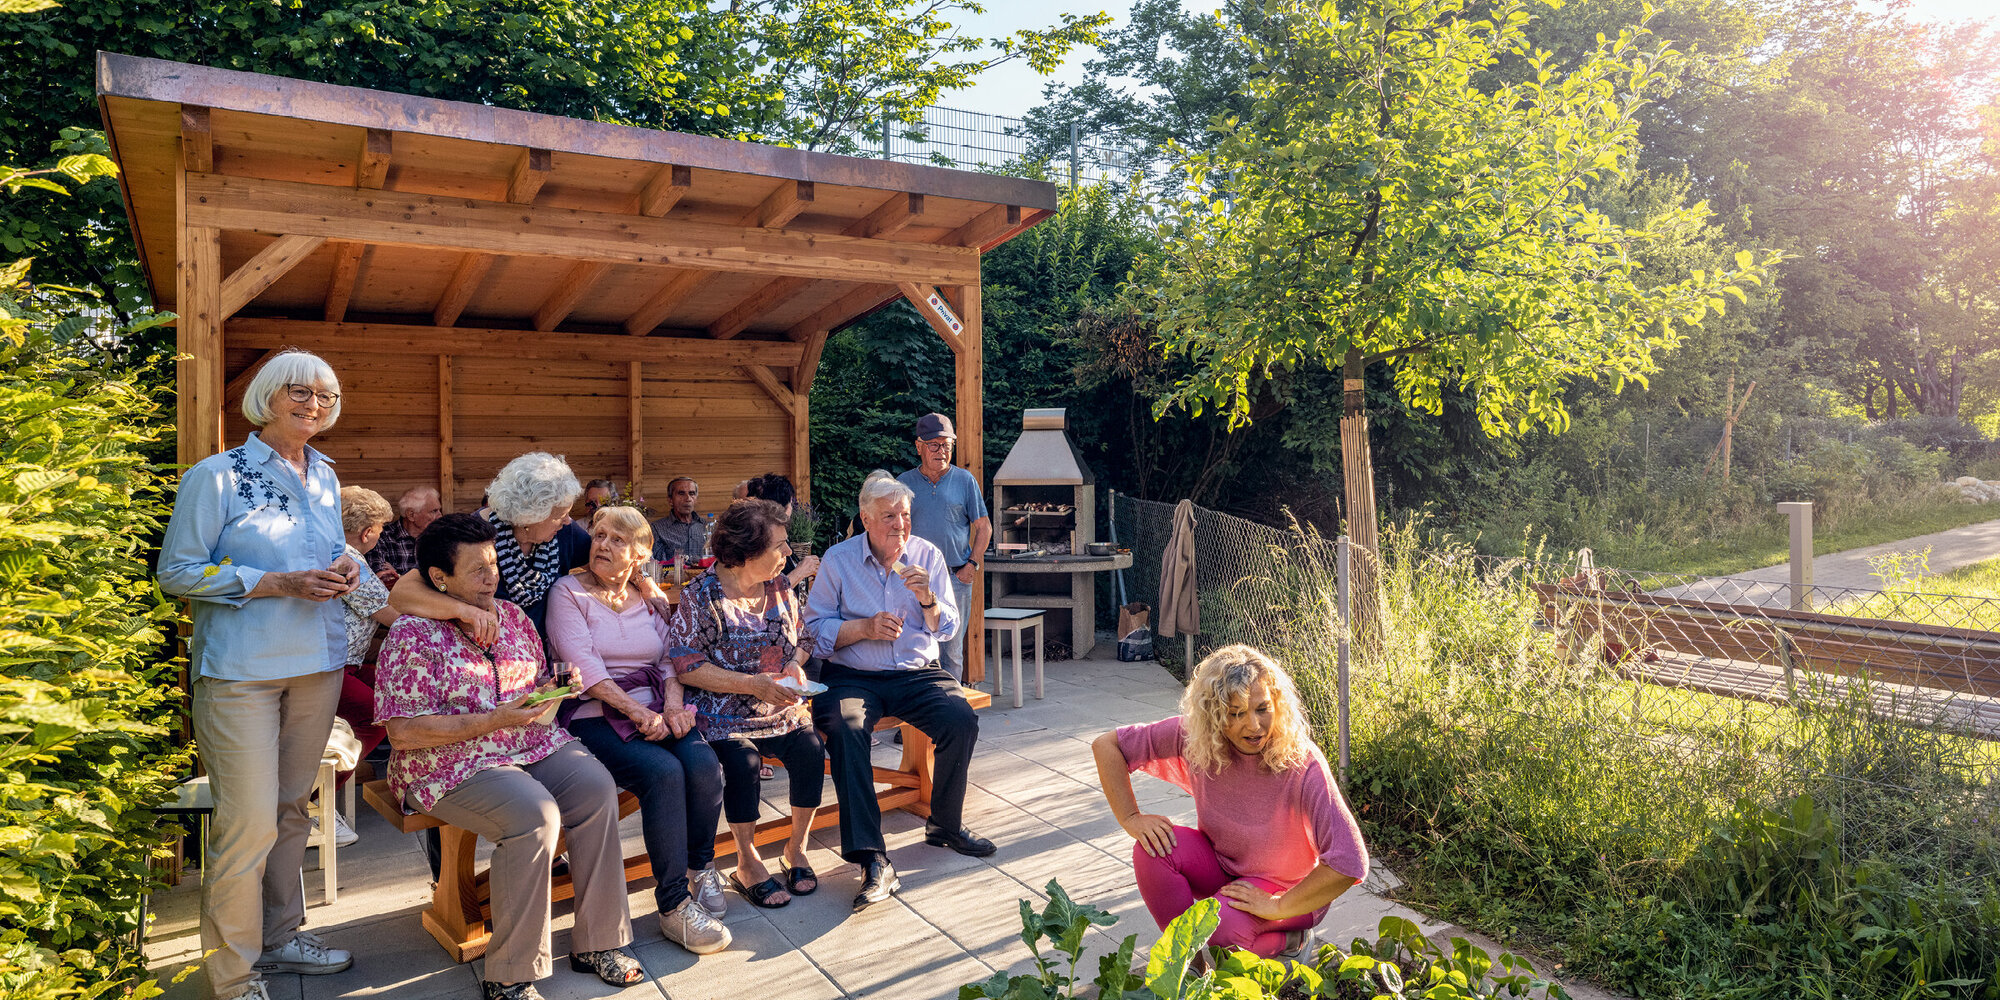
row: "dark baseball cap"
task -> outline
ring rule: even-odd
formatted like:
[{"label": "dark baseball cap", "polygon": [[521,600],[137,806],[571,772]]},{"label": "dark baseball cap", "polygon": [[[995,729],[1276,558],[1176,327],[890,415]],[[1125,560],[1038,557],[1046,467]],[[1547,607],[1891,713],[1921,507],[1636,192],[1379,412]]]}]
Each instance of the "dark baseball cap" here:
[{"label": "dark baseball cap", "polygon": [[957,438],[951,419],[939,413],[930,413],[916,420],[914,438],[920,441],[927,441],[939,438]]}]

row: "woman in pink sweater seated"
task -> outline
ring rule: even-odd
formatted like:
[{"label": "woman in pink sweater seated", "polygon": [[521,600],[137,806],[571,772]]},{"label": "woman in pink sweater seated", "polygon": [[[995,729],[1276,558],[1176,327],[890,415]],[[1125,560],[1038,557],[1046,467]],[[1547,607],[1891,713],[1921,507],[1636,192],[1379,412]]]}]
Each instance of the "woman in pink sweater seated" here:
[{"label": "woman in pink sweater seated", "polygon": [[[1302,704],[1288,676],[1270,656],[1243,644],[1217,650],[1198,664],[1181,700],[1181,714],[1155,723],[1126,726],[1100,736],[1093,745],[1103,791],[1121,825],[1136,841],[1133,854],[1137,883],[1147,907],[1161,929],[1204,897],[1221,899],[1220,924],[1209,944],[1269,957],[1302,953],[1331,901],[1364,878],[1368,869],[1367,848],[1320,750],[1312,743]],[[1197,828],[1174,826],[1167,817],[1139,811],[1129,773],[1141,769],[1192,792],[1196,806]]]}]

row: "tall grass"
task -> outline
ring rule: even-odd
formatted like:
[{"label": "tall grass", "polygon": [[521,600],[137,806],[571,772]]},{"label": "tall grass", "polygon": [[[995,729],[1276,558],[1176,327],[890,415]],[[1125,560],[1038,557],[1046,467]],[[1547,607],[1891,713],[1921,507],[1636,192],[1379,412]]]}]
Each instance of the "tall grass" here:
[{"label": "tall grass", "polygon": [[[1617,674],[1597,648],[1573,648],[1540,621],[1527,561],[1498,562],[1406,527],[1386,533],[1381,574],[1381,640],[1356,644],[1352,681],[1352,767],[1345,784],[1375,849],[1406,880],[1406,899],[1447,919],[1550,952],[1568,967],[1644,997],[2000,997],[2000,799],[1990,747],[1934,727],[1876,717],[1865,686],[1806,685],[1796,701],[1779,706],[1641,686]],[[1301,534],[1264,552],[1239,579],[1214,585],[1204,597],[1205,638],[1262,644],[1291,666],[1332,757],[1336,585],[1326,543]]]}]

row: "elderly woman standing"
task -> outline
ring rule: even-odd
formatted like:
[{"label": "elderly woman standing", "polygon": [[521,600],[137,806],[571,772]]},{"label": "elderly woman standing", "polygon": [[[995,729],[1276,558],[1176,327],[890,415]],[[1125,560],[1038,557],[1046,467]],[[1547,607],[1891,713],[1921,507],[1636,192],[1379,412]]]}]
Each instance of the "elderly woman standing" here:
[{"label": "elderly woman standing", "polygon": [[[687,588],[669,629],[671,663],[692,692],[701,731],[720,758],[725,779],[724,808],[737,849],[736,887],[755,904],[770,909],[816,890],[818,882],[805,853],[813,818],[822,801],[824,749],[801,697],[809,643],[803,641],[798,603],[781,569],[790,552],[784,509],[769,500],[747,499],[734,502],[720,518],[711,539],[717,570]],[[760,801],[760,762],[767,754],[783,761],[790,779],[791,834],[783,853],[785,880],[771,876],[757,853],[754,837]]]},{"label": "elderly woman standing", "polygon": [[204,864],[201,935],[212,997],[268,999],[260,972],[335,973],[350,967],[352,956],[303,931],[304,905],[300,876],[309,825],[307,806],[339,700],[347,642],[338,600],[359,580],[359,565],[345,554],[339,486],[329,460],[306,442],[334,425],[340,413],[340,383],[328,363],[309,353],[288,350],[270,359],[247,385],[241,412],[257,428],[242,445],[200,461],[184,473],[158,561],[162,590],[192,600],[194,625],[189,647],[194,735],[215,802]]},{"label": "elderly woman standing", "polygon": [[533,982],[551,973],[551,871],[559,837],[566,837],[576,901],[570,966],[616,986],[644,979],[640,963],[618,950],[631,941],[618,823],[617,788],[603,766],[566,733],[548,723],[554,703],[528,704],[543,670],[543,643],[519,607],[495,597],[500,577],[491,524],[471,514],[439,517],[419,539],[416,579],[453,599],[483,609],[498,620],[496,641],[478,644],[457,623],[407,616],[398,620],[380,651],[375,711],[393,746],[386,779],[402,801],[490,841],[493,939],[485,957],[482,986],[486,1000],[541,1000]]},{"label": "elderly woman standing", "polygon": [[[500,573],[497,597],[519,606],[538,631],[544,633],[549,593],[558,580],[587,560],[590,543],[588,533],[571,521],[569,511],[583,490],[565,460],[542,451],[523,454],[504,466],[486,490],[490,511],[483,516],[496,531],[495,547]],[[403,579],[392,590],[392,600],[400,611],[438,620],[457,620],[468,627],[477,641],[490,644],[499,626],[492,614],[435,591],[425,582]]]},{"label": "elderly woman standing", "polygon": [[592,522],[589,564],[557,582],[549,599],[548,638],[555,657],[574,664],[587,697],[568,720],[568,728],[640,802],[644,841],[657,881],[655,893],[662,933],[696,955],[718,951],[731,944],[731,932],[721,921],[727,905],[713,867],[715,831],[723,803],[723,775],[714,752],[693,729],[695,715],[684,703],[682,685],[667,666],[667,625],[647,604],[635,580],[652,547],[651,528],[636,508],[619,506],[600,509]]}]

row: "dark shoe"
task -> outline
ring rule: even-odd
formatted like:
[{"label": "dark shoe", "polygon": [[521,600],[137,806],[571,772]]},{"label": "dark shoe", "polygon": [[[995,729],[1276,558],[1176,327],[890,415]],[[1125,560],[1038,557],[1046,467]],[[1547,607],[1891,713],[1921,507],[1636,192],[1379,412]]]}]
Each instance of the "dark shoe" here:
[{"label": "dark shoe", "polygon": [[947,830],[927,824],[925,839],[927,844],[946,847],[960,854],[973,857],[986,857],[995,853],[996,847],[992,842],[973,833],[968,829],[962,827],[956,830]]},{"label": "dark shoe", "polygon": [[775,875],[754,885],[746,885],[737,875],[731,874],[730,881],[735,888],[755,905],[761,908],[776,909],[790,904],[790,898],[777,902],[769,902],[770,897],[781,892],[789,892]]},{"label": "dark shoe", "polygon": [[617,950],[573,953],[569,960],[573,971],[595,974],[600,980],[609,985],[628,985],[641,981],[646,976],[639,962]]},{"label": "dark shoe", "polygon": [[877,903],[885,901],[900,888],[899,878],[893,866],[885,854],[878,854],[864,866],[864,879],[859,894],[853,899],[853,911],[858,912]]},{"label": "dark shoe", "polygon": [[505,984],[482,980],[481,986],[485,1000],[545,1000],[532,982]]},{"label": "dark shoe", "polygon": [[[787,890],[795,897],[810,895],[817,889],[817,875],[810,866],[786,867],[785,874],[787,885]],[[807,882],[812,883],[801,889],[801,884]]]}]

